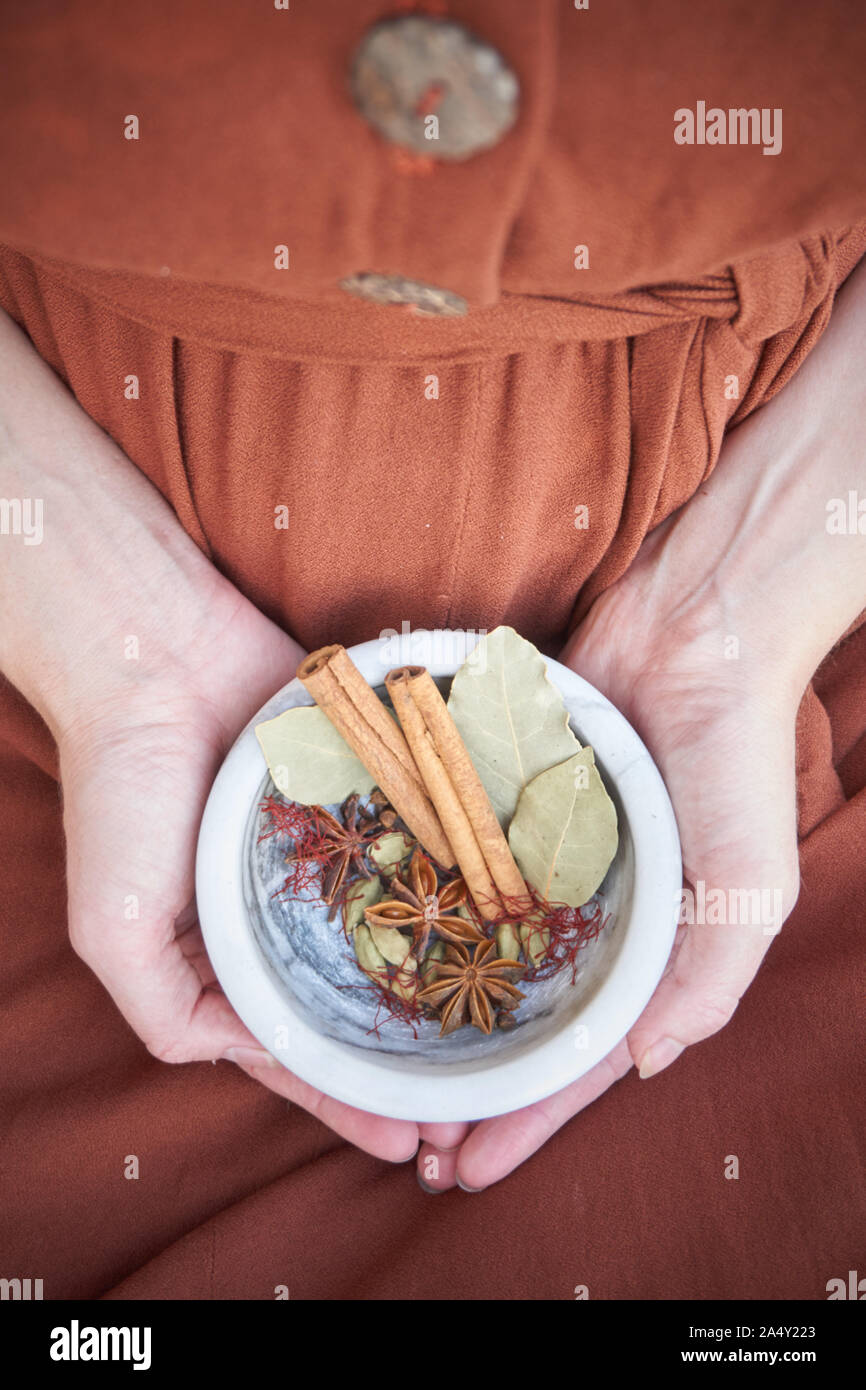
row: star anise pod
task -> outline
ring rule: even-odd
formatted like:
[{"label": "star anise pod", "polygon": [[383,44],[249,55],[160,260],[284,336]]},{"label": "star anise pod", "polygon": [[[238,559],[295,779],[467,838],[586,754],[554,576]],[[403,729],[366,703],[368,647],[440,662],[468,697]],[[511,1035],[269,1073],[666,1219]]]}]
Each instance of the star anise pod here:
[{"label": "star anise pod", "polygon": [[416,849],[409,866],[409,885],[397,874],[391,882],[391,896],[364,910],[367,922],[375,926],[412,930],[414,949],[418,958],[423,957],[432,930],[446,941],[472,942],[483,940],[483,935],[470,920],[451,914],[466,900],[467,890],[462,877],[455,879],[439,891],[435,868],[420,849]]},{"label": "star anise pod", "polygon": [[498,1008],[512,1009],[526,996],[511,983],[514,972],[522,972],[526,967],[516,961],[497,957],[495,942],[491,939],[485,939],[472,949],[462,944],[454,944],[447,947],[444,960],[435,965],[436,980],[417,994],[417,1001],[432,1007],[441,1007],[441,1036],[451,1033],[468,1021],[485,1033],[491,1033]]},{"label": "star anise pod", "polygon": [[340,807],[342,822],[321,806],[313,809],[321,832],[314,851],[287,855],[287,862],[294,862],[298,859],[314,857],[323,861],[321,899],[330,906],[329,921],[335,917],[341,889],[353,878],[362,877],[370,879],[374,874],[367,865],[365,857],[368,847],[385,829],[376,813],[370,812],[359,806],[360,796],[352,793]]}]

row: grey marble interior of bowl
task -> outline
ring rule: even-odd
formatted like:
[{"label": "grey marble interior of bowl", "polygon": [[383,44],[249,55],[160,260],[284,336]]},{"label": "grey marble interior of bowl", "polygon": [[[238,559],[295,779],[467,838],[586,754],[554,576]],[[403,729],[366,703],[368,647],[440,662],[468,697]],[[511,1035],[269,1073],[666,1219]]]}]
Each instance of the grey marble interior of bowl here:
[{"label": "grey marble interior of bowl", "polygon": [[[608,921],[600,935],[580,950],[574,984],[570,967],[551,979],[520,984],[526,996],[514,1016],[517,1026],[507,1031],[495,1029],[489,1037],[468,1026],[441,1040],[436,1021],[421,1021],[414,1030],[398,1019],[385,1019],[367,979],[357,965],[351,945],[345,939],[339,914],[329,923],[327,907],[320,902],[305,902],[279,897],[287,873],[285,840],[277,836],[259,840],[267,822],[260,809],[262,801],[276,790],[267,773],[248,817],[244,858],[244,897],[257,942],[279,984],[315,1029],[347,1045],[397,1055],[413,1054],[431,1062],[445,1064],[526,1049],[566,1026],[570,1017],[578,1024],[580,1010],[608,972],[630,914],[633,873],[633,843],[621,803],[601,761],[596,762],[616,807],[619,824],[619,850],[598,893]],[[570,723],[581,742],[592,742],[581,730],[580,720],[570,711]],[[446,695],[451,681],[437,681]],[[337,815],[339,806],[328,807]]]}]

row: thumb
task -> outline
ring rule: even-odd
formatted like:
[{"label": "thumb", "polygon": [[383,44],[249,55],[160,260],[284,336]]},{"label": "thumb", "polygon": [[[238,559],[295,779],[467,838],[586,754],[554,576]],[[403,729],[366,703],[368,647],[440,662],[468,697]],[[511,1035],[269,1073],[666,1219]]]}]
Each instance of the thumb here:
[{"label": "thumb", "polygon": [[191,730],[176,726],[140,731],[124,731],[65,761],[61,749],[69,897],[69,933],[74,949],[106,987],[123,1016],[153,1054],[165,1061],[218,1059],[228,1045],[257,1045],[220,992],[205,988],[192,956],[182,946],[192,935],[177,936],[177,919],[193,897],[193,866],[196,829],[212,771],[212,756],[190,757]]},{"label": "thumb", "polygon": [[728,1023],[797,897],[796,883],[784,888],[777,882],[774,887],[746,890],[730,889],[719,898],[717,889],[703,898],[687,889],[683,900],[692,921],[680,928],[670,966],[646,1009],[627,1037],[630,1052],[642,1078],[653,1076],[673,1062],[686,1047],[712,1035]]}]

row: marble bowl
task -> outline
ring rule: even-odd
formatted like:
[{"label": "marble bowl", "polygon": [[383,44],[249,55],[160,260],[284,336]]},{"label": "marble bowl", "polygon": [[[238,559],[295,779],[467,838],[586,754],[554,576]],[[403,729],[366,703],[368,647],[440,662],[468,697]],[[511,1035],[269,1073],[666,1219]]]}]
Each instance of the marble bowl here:
[{"label": "marble bowl", "polygon": [[[248,1028],[275,1057],[300,1078],[339,1100],[382,1115],[421,1121],[474,1120],[518,1109],[557,1091],[586,1073],[618,1043],[642,1012],[662,974],[673,944],[682,878],[677,826],[665,786],[645,746],[618,710],[585,680],[554,660],[546,659],[548,676],[561,692],[577,737],[594,748],[596,762],[618,812],[620,846],[599,892],[608,921],[600,935],[579,953],[580,968],[528,986],[513,1029],[486,1036],[470,1026],[440,1040],[436,1022],[422,1022],[417,1035],[397,1020],[377,1024],[375,1001],[336,922],[328,924],[324,905],[281,900],[277,894],[286,873],[284,851],[274,839],[259,843],[262,799],[274,790],[253,727],[293,706],[312,702],[297,679],[275,694],[240,734],[217,775],[204,812],[198,844],[196,882],[198,914],[210,958],[225,993]],[[349,651],[364,677],[383,694],[383,677],[394,665],[425,664],[443,689],[478,641],[478,633],[434,631],[409,633],[360,644]]]}]

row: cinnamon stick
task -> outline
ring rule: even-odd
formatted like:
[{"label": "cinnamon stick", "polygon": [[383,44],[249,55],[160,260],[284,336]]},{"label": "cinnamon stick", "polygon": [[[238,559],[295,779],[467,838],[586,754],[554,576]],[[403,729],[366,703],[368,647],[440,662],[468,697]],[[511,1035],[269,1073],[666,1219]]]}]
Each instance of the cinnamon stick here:
[{"label": "cinnamon stick", "polygon": [[460,802],[471,824],[485,861],[499,891],[509,904],[516,901],[526,910],[531,904],[523,876],[514,858],[495,812],[458,729],[438,688],[426,668],[404,668],[409,674],[407,684],[413,700],[420,712]]},{"label": "cinnamon stick", "polygon": [[297,675],[313,698],[375,779],[391,804],[429,855],[445,868],[453,867],[456,856],[403,734],[341,645],[331,645],[310,653],[298,667]]},{"label": "cinnamon stick", "polygon": [[472,825],[426,724],[420,708],[413,698],[414,678],[420,671],[428,674],[424,668],[406,667],[393,670],[385,677],[385,683],[409,746],[453,849],[463,877],[481,915],[490,921],[502,914],[503,908]]}]

